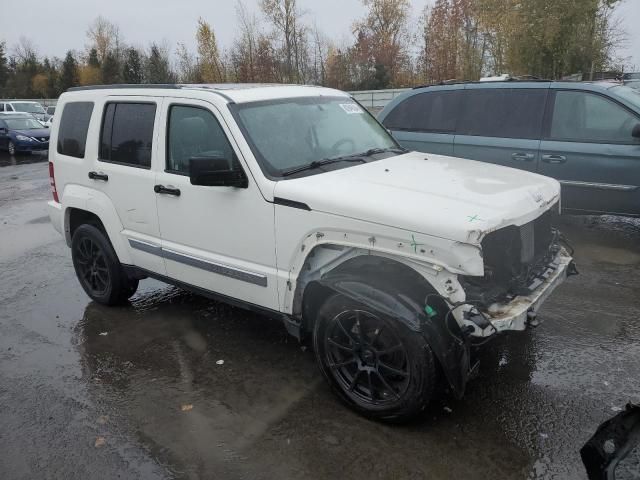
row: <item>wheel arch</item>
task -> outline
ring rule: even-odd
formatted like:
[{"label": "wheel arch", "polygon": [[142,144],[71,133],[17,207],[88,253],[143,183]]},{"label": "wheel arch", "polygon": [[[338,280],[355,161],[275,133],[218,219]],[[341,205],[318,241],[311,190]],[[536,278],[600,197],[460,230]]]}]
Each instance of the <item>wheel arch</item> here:
[{"label": "wheel arch", "polygon": [[[352,256],[322,275],[309,281],[304,287],[301,300],[301,310],[300,329],[302,338],[309,335],[313,329],[319,307],[330,294],[338,293],[346,296],[373,309],[377,312],[397,319],[413,331],[423,336],[431,348],[454,394],[459,397],[463,395],[470,369],[470,354],[469,345],[456,322],[448,315],[450,305],[438,291],[435,286],[416,270],[398,260],[373,254],[358,254],[353,251]],[[427,301],[436,313],[428,316],[425,310]]]},{"label": "wheel arch", "polygon": [[107,196],[101,192],[77,185],[71,185],[66,187],[62,197],[64,212],[64,234],[66,243],[70,248],[73,233],[78,226],[84,223],[94,224],[104,232],[114,249],[119,261],[123,264],[131,264],[130,252],[120,232],[124,229],[115,208]]}]

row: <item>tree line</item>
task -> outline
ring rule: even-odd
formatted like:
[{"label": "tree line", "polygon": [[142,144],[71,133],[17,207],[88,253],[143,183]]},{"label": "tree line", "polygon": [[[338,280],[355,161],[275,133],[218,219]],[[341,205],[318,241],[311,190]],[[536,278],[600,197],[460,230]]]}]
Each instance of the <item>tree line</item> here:
[{"label": "tree line", "polygon": [[0,40],[0,97],[31,98],[54,98],[72,86],[123,83],[135,84],[251,82],[317,84],[348,90],[395,88],[453,80],[476,80],[482,76],[506,73],[554,79],[577,73],[589,75],[599,71],[622,68],[615,54],[625,35],[614,20],[613,13],[622,0],[436,0],[432,6],[426,5],[417,21],[412,19],[410,0],[362,0],[366,14],[352,23],[352,40],[338,43],[328,38],[312,20],[312,14],[301,9],[296,0],[260,0],[258,13],[251,12],[238,0],[236,7],[237,34],[231,45],[224,49],[219,46],[214,29],[203,17],[195,27],[195,51],[180,43],[175,46],[153,41],[145,48],[127,44],[118,26],[104,17],[97,17],[86,31],[86,47],[67,51],[65,58],[43,57],[31,41],[24,37],[10,48]]}]

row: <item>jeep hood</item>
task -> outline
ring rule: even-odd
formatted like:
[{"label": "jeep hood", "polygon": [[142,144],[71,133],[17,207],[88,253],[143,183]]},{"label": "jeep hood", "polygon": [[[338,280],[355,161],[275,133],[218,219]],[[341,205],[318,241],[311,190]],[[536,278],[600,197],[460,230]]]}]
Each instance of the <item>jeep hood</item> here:
[{"label": "jeep hood", "polygon": [[465,243],[478,244],[487,233],[508,225],[522,225],[536,218],[560,199],[560,185],[556,180],[533,173],[476,161],[439,155],[411,152],[403,155],[301,178],[278,181],[273,192],[275,197],[307,204],[312,210],[398,228],[417,233],[435,236]]}]

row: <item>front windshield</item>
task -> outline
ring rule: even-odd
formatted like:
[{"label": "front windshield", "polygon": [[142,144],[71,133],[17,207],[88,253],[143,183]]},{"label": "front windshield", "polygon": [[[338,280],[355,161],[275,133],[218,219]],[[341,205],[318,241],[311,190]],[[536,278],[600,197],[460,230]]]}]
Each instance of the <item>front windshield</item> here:
[{"label": "front windshield", "polygon": [[14,107],[15,111],[21,112],[32,113],[45,113],[45,112],[42,106],[36,103],[28,102],[15,102],[17,103],[12,103],[13,107]]},{"label": "front windshield", "polygon": [[234,105],[233,111],[251,146],[253,152],[267,175],[280,178],[287,170],[307,165],[317,161],[363,153],[371,149],[385,149],[396,148],[397,144],[389,134],[374,118],[348,97],[305,97]]},{"label": "front windshield", "polygon": [[16,130],[22,130],[39,129],[44,128],[42,124],[36,120],[31,118],[19,118],[15,119],[4,119],[9,129]]},{"label": "front windshield", "polygon": [[612,87],[611,91],[620,97],[629,102],[639,109],[640,109],[640,91],[634,88],[630,88],[629,86],[615,86],[617,87]]}]

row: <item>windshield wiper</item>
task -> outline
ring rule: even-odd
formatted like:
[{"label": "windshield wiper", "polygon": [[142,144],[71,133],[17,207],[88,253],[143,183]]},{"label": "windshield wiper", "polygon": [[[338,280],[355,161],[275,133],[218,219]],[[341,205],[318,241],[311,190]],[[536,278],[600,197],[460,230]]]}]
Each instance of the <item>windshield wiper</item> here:
[{"label": "windshield wiper", "polygon": [[377,154],[389,152],[401,154],[410,151],[402,147],[391,147],[389,148],[372,148],[368,150],[362,154],[357,155],[362,156],[368,157]]},{"label": "windshield wiper", "polygon": [[281,174],[284,177],[288,176],[304,171],[316,169],[322,166],[335,163],[344,162],[354,162],[367,163],[360,153],[355,155],[350,155],[346,156],[323,159],[324,160],[313,161],[309,164],[283,171]]},{"label": "windshield wiper", "polygon": [[280,174],[285,177],[304,171],[316,169],[324,165],[341,162],[355,162],[366,163],[365,157],[370,157],[370,156],[382,153],[391,152],[400,154],[408,152],[409,150],[399,147],[382,148],[376,147],[378,148],[372,148],[364,152],[351,154],[338,157],[329,158],[309,163],[309,164],[287,170],[286,170]]}]

